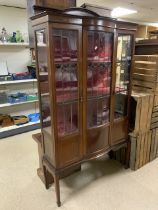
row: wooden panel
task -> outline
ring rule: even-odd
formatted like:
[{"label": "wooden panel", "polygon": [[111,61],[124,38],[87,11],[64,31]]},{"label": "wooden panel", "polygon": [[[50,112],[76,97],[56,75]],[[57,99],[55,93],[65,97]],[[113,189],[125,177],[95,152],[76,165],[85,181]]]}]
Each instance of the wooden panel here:
[{"label": "wooden panel", "polygon": [[152,113],[151,125],[151,129],[158,128],[158,97],[156,94],[154,97],[154,103]]},{"label": "wooden panel", "polygon": [[108,143],[109,135],[109,125],[108,127],[102,126],[103,127],[95,128],[87,130],[87,147],[86,145],[87,150],[87,154],[95,153],[96,152],[100,150],[104,149],[109,146],[109,141]]},{"label": "wooden panel", "polygon": [[135,54],[138,55],[147,55],[158,54],[158,45],[157,44],[155,45],[145,45],[147,46],[141,45],[143,46],[139,45],[136,45],[135,50]]},{"label": "wooden panel", "polygon": [[145,136],[144,141],[143,155],[143,165],[142,166],[146,164],[147,153],[147,149],[148,137],[148,132]]},{"label": "wooden panel", "polygon": [[138,28],[136,34],[136,38],[147,38],[147,26],[145,25],[138,25]]},{"label": "wooden panel", "polygon": [[155,142],[156,130],[157,129],[153,129],[152,131],[151,140],[150,155],[150,161],[151,161],[155,158],[154,155]]},{"label": "wooden panel", "polygon": [[158,122],[158,116],[156,117],[152,117],[151,123],[154,123]]},{"label": "wooden panel", "polygon": [[[157,65],[158,60],[158,56],[151,56],[147,55],[149,56],[134,56],[134,61],[133,72],[133,76],[132,74],[133,81],[132,86],[133,84],[133,90],[137,90],[136,89],[144,91],[145,88],[148,91],[155,91],[157,87],[158,78],[157,75],[158,63]],[[151,89],[153,90],[150,90]]]},{"label": "wooden panel", "polygon": [[156,94],[154,97],[154,106],[158,106],[158,96]]},{"label": "wooden panel", "polygon": [[148,96],[142,99],[142,101],[141,113],[140,120],[140,128],[141,126],[142,130],[146,130],[147,128],[147,121],[148,107],[144,105],[147,105],[148,103],[149,97]]},{"label": "wooden panel", "polygon": [[135,163],[135,167],[134,167],[136,171],[139,167],[140,161],[140,153],[141,149],[140,151],[141,147],[141,138],[142,140],[141,135],[139,135],[136,139],[137,143],[136,146],[136,152]]},{"label": "wooden panel", "polygon": [[134,85],[132,87],[133,92],[134,91],[136,91],[142,93],[140,92],[153,93],[154,91],[154,89],[152,88],[145,87]]},{"label": "wooden panel", "polygon": [[148,110],[147,123],[147,129],[149,130],[151,125],[152,113],[153,108],[152,110],[153,104],[153,96],[152,94],[149,98],[148,105]]},{"label": "wooden panel", "polygon": [[59,163],[59,167],[63,167],[71,164],[79,160],[80,158],[80,136],[78,135],[74,136],[68,136],[63,138],[65,139],[59,139],[58,146],[58,155]]},{"label": "wooden panel", "polygon": [[152,138],[152,132],[149,132],[148,135],[147,148],[147,156],[146,163],[150,162],[150,151]]},{"label": "wooden panel", "polygon": [[146,163],[144,163],[145,157],[145,149],[146,139],[146,135],[144,134],[139,134],[138,140],[140,145],[140,148],[138,148],[137,155],[138,160],[137,163],[138,165],[135,167],[140,168]]},{"label": "wooden panel", "polygon": [[[122,30],[126,30],[129,31],[127,30],[136,31],[137,29],[137,24],[126,22],[118,21],[116,24],[117,29]],[[129,33],[128,31],[127,33]]]},{"label": "wooden panel", "polygon": [[158,156],[157,151],[158,153],[158,128],[156,128],[155,137],[155,141],[154,150],[154,154],[153,155],[154,159]]},{"label": "wooden panel", "polygon": [[140,124],[141,110],[142,105],[141,100],[137,100],[137,102],[135,114],[135,124],[133,128],[134,128],[134,132],[136,132],[137,133],[140,129]]},{"label": "wooden panel", "polygon": [[43,130],[42,133],[43,133],[44,143],[44,152],[48,159],[49,160],[53,163],[51,164],[55,164],[54,149],[54,139],[53,135],[49,135],[48,133]]},{"label": "wooden panel", "polygon": [[154,88],[155,86],[155,84],[151,82],[141,81],[133,80],[132,83],[134,85],[145,87],[150,88]]},{"label": "wooden panel", "polygon": [[146,61],[155,62],[155,59],[158,59],[158,55],[145,55],[141,54],[143,55],[135,55],[134,57],[134,61]]},{"label": "wooden panel", "polygon": [[130,136],[131,145],[130,160],[130,168],[133,170],[135,170],[136,154],[136,150],[137,144],[136,138],[132,136]]},{"label": "wooden panel", "polygon": [[134,78],[132,79],[139,80],[150,82],[156,82],[156,79],[155,75],[149,75],[145,74],[147,75],[144,74],[144,75],[140,73],[134,73],[132,77]]},{"label": "wooden panel", "polygon": [[131,111],[130,120],[131,126],[130,126],[133,132],[133,133],[137,134],[141,132],[145,132],[149,130],[150,129],[151,121],[152,112],[153,102],[153,98],[154,98],[153,94],[143,93],[134,92],[132,93],[131,106]]},{"label": "wooden panel", "polygon": [[125,141],[127,138],[128,128],[127,123],[127,119],[121,119],[123,120],[115,121],[114,123],[111,130],[111,145],[114,145],[122,141]]},{"label": "wooden panel", "polygon": [[136,68],[136,66],[133,70],[133,73],[136,73],[146,75],[151,75],[156,76],[157,70],[154,70],[142,68]]},{"label": "wooden panel", "polygon": [[147,63],[135,63],[135,68],[142,68],[154,70],[157,69],[158,65],[157,67],[157,64],[149,63],[151,64]]},{"label": "wooden panel", "polygon": [[153,112],[158,112],[158,106],[154,107],[153,108]]},{"label": "wooden panel", "polygon": [[153,123],[151,125],[151,129],[153,129],[158,128],[158,122]]},{"label": "wooden panel", "polygon": [[157,117],[158,117],[158,112],[153,112],[152,114],[152,118]]},{"label": "wooden panel", "polygon": [[[144,133],[140,133],[136,135],[134,133],[130,133],[131,146],[130,161],[130,167],[132,170],[136,170],[140,168],[149,162],[150,162],[151,151],[155,151],[154,150],[154,146],[152,146],[152,141],[154,140],[153,136],[152,131],[148,131]],[[152,150],[151,149],[152,147]]]},{"label": "wooden panel", "polygon": [[41,133],[37,133],[37,134],[32,135],[32,138],[36,141],[38,145],[38,149],[39,161],[39,168],[42,168],[42,158],[43,154],[42,143],[42,134]]}]

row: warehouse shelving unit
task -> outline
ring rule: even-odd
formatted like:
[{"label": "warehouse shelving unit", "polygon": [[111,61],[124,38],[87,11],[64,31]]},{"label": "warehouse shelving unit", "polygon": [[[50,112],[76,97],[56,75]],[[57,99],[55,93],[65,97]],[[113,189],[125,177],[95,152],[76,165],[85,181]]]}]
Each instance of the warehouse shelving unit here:
[{"label": "warehouse shelving unit", "polygon": [[[0,113],[8,114],[17,113],[12,115],[18,115],[18,109],[21,116],[21,114],[28,115],[29,113],[29,109],[37,111],[38,109],[38,99],[34,99],[36,100],[30,100],[22,102],[14,103],[8,103],[0,104]],[[4,81],[0,81],[0,90],[8,90],[12,91],[13,89],[15,92],[17,87],[17,92],[22,90],[20,89],[22,88],[23,89],[32,88],[33,92],[37,92],[37,79],[28,79],[24,80],[18,80]],[[38,122],[31,122],[21,125],[18,126],[16,125],[5,127],[1,127],[0,130],[0,139],[17,134],[18,134],[36,129],[38,129],[40,126],[39,120]],[[0,50],[7,48],[12,49],[13,47],[18,49],[19,51],[19,47],[21,49],[27,48],[29,47],[29,43],[0,43]],[[24,110],[24,114],[23,111],[20,110]],[[32,113],[31,110],[30,113]]]}]

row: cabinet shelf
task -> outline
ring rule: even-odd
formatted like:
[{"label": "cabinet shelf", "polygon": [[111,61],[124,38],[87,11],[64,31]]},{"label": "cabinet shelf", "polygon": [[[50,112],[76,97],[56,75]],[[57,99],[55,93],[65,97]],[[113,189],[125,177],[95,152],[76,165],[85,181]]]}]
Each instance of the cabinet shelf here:
[{"label": "cabinet shelf", "polygon": [[0,46],[4,47],[2,46],[7,47],[11,46],[14,47],[29,47],[29,43],[0,43]]},{"label": "cabinet shelf", "polygon": [[0,81],[0,85],[14,84],[21,83],[26,83],[37,82],[37,79],[28,79],[24,80],[20,80],[6,81]]},{"label": "cabinet shelf", "polygon": [[56,61],[55,59],[55,65],[59,65],[63,64],[61,65],[71,64],[75,64],[79,61],[77,59],[75,60],[70,60],[66,61],[67,60],[63,61],[65,60],[61,61],[63,60],[60,61]]},{"label": "cabinet shelf", "polygon": [[38,100],[31,100],[33,101],[28,101],[16,103],[11,104],[11,103],[0,104],[0,108],[8,107],[12,106],[21,105],[25,104],[38,102]]},{"label": "cabinet shelf", "polygon": [[102,63],[111,64],[112,62],[111,61],[97,60],[88,60],[90,59],[86,60],[90,63]]},{"label": "cabinet shelf", "polygon": [[39,76],[48,76],[48,72],[39,72]]},{"label": "cabinet shelf", "polygon": [[37,47],[46,47],[48,46],[44,43],[39,43],[38,42]]}]

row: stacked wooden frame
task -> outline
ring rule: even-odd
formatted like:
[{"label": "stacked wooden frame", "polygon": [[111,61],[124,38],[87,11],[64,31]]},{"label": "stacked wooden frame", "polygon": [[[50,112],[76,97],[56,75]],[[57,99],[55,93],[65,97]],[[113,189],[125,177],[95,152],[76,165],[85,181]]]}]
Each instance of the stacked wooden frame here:
[{"label": "stacked wooden frame", "polygon": [[141,167],[147,163],[158,157],[158,55],[135,55],[134,60],[132,80],[132,89],[138,93],[139,97],[146,96],[138,100],[135,118],[135,127],[134,131],[130,134],[131,138],[131,156],[130,167],[135,170]]}]

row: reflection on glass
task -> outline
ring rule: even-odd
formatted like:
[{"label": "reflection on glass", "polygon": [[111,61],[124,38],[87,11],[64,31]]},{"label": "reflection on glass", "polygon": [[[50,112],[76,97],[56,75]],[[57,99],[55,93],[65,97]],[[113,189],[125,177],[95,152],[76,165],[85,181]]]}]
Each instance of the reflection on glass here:
[{"label": "reflection on glass", "polygon": [[57,64],[56,67],[55,78],[56,76],[56,90],[57,102],[62,102],[67,101],[74,100],[78,98],[78,87],[77,70],[77,64],[71,63],[73,64]]},{"label": "reflection on glass", "polygon": [[115,119],[122,117],[127,115],[127,102],[128,98],[126,90],[125,92],[121,92],[116,94],[115,97],[115,114],[114,112],[115,116],[114,114]]},{"label": "reflection on glass", "polygon": [[45,46],[46,44],[46,34],[44,29],[42,30],[36,31],[37,45],[40,46]]},{"label": "reflection on glass", "polygon": [[132,39],[131,35],[119,35],[118,38],[117,56],[117,60],[116,77],[116,81],[115,92],[119,92],[121,91],[128,90],[129,80],[130,76],[131,58],[132,50],[131,46],[132,42],[131,43]]},{"label": "reflection on glass", "polygon": [[56,92],[57,107],[58,111],[57,113],[58,131],[58,135],[61,136],[67,135],[71,133],[78,132],[78,111],[79,113],[78,106],[78,76],[77,55],[78,57],[77,46],[78,36],[77,31],[68,30],[64,30],[56,29],[58,30],[53,30],[53,42],[54,46],[55,66],[55,70]]},{"label": "reflection on glass", "polygon": [[88,97],[87,113],[88,117],[87,118],[87,125],[89,129],[91,127],[103,125],[109,122],[109,99],[111,82],[112,56],[113,38],[113,34],[108,32],[90,31],[88,33],[88,46],[87,57],[88,61],[87,70],[87,99]]},{"label": "reflection on glass", "polygon": [[77,61],[77,33],[76,31],[66,30],[55,30],[53,31],[54,49],[55,60],[56,62],[71,61]]},{"label": "reflection on glass", "polygon": [[114,115],[115,119],[126,116],[127,114],[127,108],[128,92],[129,88],[130,72],[131,65],[132,51],[132,36],[130,35],[121,35],[121,33],[118,37],[117,57],[116,79],[115,90],[116,95],[115,96],[115,111]]},{"label": "reflection on glass", "polygon": [[97,126],[103,125],[109,122],[109,97],[105,97],[100,99],[95,100],[97,99],[88,100],[88,103],[87,110],[88,108],[87,112],[88,110],[87,122],[88,128],[94,127]]},{"label": "reflection on glass", "polygon": [[37,40],[38,56],[39,74],[42,75],[48,74],[47,71],[48,73],[47,59],[47,55],[46,40],[45,30],[39,30],[41,31],[37,31],[36,34]]},{"label": "reflection on glass", "polygon": [[105,63],[88,63],[87,78],[87,90],[88,98],[91,97],[106,95],[108,95],[110,94],[111,76],[111,65],[109,65]]},{"label": "reflection on glass", "polygon": [[112,49],[112,40],[113,36],[112,33],[104,32],[93,31],[89,31],[88,34],[88,60],[93,61],[110,61],[111,63]]},{"label": "reflection on glass", "polygon": [[59,104],[58,107],[57,117],[58,129],[58,135],[61,136],[68,134],[70,134],[78,131],[78,103],[70,103],[68,104]]},{"label": "reflection on glass", "polygon": [[40,93],[41,103],[41,113],[42,127],[47,133],[51,134],[51,123],[50,104],[49,92],[48,83],[48,67],[47,60],[46,41],[46,35],[45,30],[41,30],[36,32],[37,44],[37,56],[38,60],[39,78]]}]

